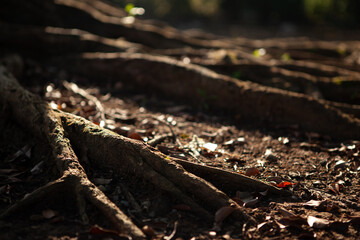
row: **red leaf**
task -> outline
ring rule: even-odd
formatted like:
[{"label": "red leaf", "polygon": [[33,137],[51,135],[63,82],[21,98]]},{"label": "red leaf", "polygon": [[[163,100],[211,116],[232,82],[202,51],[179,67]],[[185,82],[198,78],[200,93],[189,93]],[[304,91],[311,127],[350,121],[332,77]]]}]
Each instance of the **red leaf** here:
[{"label": "red leaf", "polygon": [[292,183],[285,181],[280,183],[276,186],[280,188],[284,188],[288,186],[294,185],[297,183]]}]

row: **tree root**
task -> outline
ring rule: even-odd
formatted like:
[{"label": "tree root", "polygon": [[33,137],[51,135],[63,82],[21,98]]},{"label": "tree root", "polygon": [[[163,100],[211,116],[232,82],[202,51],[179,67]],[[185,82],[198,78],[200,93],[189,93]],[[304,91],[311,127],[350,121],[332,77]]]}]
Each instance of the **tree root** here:
[{"label": "tree root", "polygon": [[[55,63],[63,66],[77,73],[90,75],[94,79],[106,79],[111,82],[117,79],[122,79],[128,84],[132,84],[145,89],[152,89],[172,98],[180,98],[195,106],[206,103],[214,109],[220,109],[238,117],[238,120],[249,120],[258,122],[265,121],[277,124],[299,124],[304,130],[318,132],[342,139],[355,139],[360,136],[358,131],[353,129],[360,129],[360,120],[349,115],[330,105],[325,101],[320,101],[304,95],[267,87],[254,83],[242,81],[217,74],[205,68],[190,64],[186,64],[167,57],[153,56],[146,54],[120,53],[89,53],[78,57],[68,58],[67,62],[53,60]],[[199,95],[199,89],[205,92],[207,96]],[[338,126],[335,130],[333,126]]]},{"label": "tree root", "polygon": [[[147,180],[156,186],[168,192],[179,200],[190,206],[193,211],[208,220],[213,220],[212,214],[208,210],[214,212],[223,206],[234,206],[238,209],[237,214],[245,221],[254,222],[253,218],[241,210],[239,206],[225,194],[206,181],[186,171],[182,167],[159,152],[143,143],[137,142],[118,135],[110,131],[102,129],[86,120],[60,111],[52,110],[49,105],[45,103],[37,97],[20,87],[14,78],[6,71],[4,67],[0,67],[0,78],[1,104],[10,109],[14,119],[21,119],[18,123],[25,127],[38,137],[47,139],[52,149],[54,160],[62,177],[55,181],[35,191],[7,211],[3,216],[7,216],[25,206],[32,204],[46,194],[52,194],[62,187],[70,188],[77,198],[78,210],[83,221],[87,220],[84,204],[84,199],[98,208],[113,224],[115,228],[123,233],[129,234],[134,238],[142,238],[145,236],[131,220],[94,185],[88,179],[85,172],[71,146],[75,145],[78,149],[85,145],[94,167],[110,168],[123,173],[132,173]],[[198,202],[207,205],[207,211],[189,196],[196,196]]]}]

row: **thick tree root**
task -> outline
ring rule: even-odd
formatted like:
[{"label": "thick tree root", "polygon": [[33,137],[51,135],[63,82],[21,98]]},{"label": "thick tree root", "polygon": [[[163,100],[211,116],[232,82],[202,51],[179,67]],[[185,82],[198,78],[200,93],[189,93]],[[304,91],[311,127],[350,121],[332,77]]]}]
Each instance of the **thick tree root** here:
[{"label": "thick tree root", "polygon": [[21,200],[15,204],[11,206],[5,211],[1,213],[0,218],[5,218],[23,210],[24,210],[33,205],[34,205],[45,198],[45,197],[52,196],[57,193],[64,192],[69,186],[65,184],[65,182],[61,179],[62,180],[58,179],[60,180],[53,181],[37,189],[31,193],[27,195]]},{"label": "thick tree root", "polygon": [[[131,220],[94,185],[89,181],[83,168],[80,164],[70,144],[69,140],[65,137],[65,133],[60,118],[61,113],[53,111],[50,106],[35,96],[20,87],[14,78],[1,65],[0,72],[1,105],[11,107],[11,113],[15,119],[23,119],[19,123],[30,130],[37,136],[41,138],[45,136],[49,144],[52,148],[53,157],[57,166],[58,170],[63,177],[35,191],[4,213],[4,216],[8,216],[12,212],[19,209],[34,203],[45,195],[52,195],[59,191],[61,187],[65,187],[76,196],[78,208],[83,221],[87,221],[87,217],[85,212],[84,199],[91,203],[101,211],[120,232],[131,235],[134,239],[139,239],[145,236],[139,228],[131,222]],[[24,103],[23,107],[18,107]],[[24,112],[27,114],[25,117]]]},{"label": "thick tree root", "polygon": [[[97,207],[113,224],[120,232],[129,234],[135,238],[144,238],[143,233],[119,210],[117,206],[113,203],[94,185],[89,181],[83,168],[80,164],[71,146],[74,145],[78,148],[85,146],[91,159],[91,164],[97,167],[107,167],[123,173],[134,173],[152,183],[156,186],[168,192],[179,200],[189,205],[193,212],[200,214],[208,220],[212,220],[212,214],[207,211],[215,212],[218,209],[225,206],[233,206],[238,209],[237,214],[245,221],[255,222],[252,218],[241,210],[239,206],[225,194],[206,181],[186,171],[182,167],[159,152],[144,143],[140,143],[120,136],[110,131],[101,128],[79,117],[53,110],[40,99],[20,87],[16,81],[2,66],[0,72],[1,105],[9,108],[15,120],[21,119],[18,123],[29,129],[38,137],[47,139],[52,149],[54,159],[60,173],[63,177],[35,191],[5,213],[4,217],[23,207],[33,203],[44,195],[55,191],[59,188],[66,186],[76,195],[79,211],[83,222],[87,219],[83,199]],[[189,196],[195,196],[201,204],[206,205],[209,210],[206,210]]]},{"label": "thick tree root", "polygon": [[[360,137],[360,121],[332,106],[328,105],[326,101],[320,101],[304,95],[267,87],[254,83],[242,81],[221,75],[196,65],[188,64],[166,57],[154,56],[146,54],[120,53],[90,53],[77,57],[69,58],[67,62],[54,61],[75,72],[88,75],[95,79],[106,79],[110,81],[121,79],[128,84],[132,84],[145,89],[152,89],[170,97],[182,99],[196,106],[206,103],[214,109],[219,109],[236,116],[240,120],[249,120],[257,122],[265,121],[277,124],[299,124],[304,130],[318,132],[342,139],[351,138],[355,139]],[[206,96],[199,94],[199,89],[205,92]]]}]

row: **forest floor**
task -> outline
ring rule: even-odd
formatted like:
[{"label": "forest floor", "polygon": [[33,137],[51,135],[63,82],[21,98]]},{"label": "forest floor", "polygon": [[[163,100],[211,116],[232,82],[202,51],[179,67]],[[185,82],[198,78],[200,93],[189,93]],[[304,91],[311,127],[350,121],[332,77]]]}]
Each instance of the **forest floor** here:
[{"label": "forest floor", "polygon": [[[174,202],[169,195],[158,190],[148,183],[117,174],[112,171],[87,167],[86,161],[82,163],[89,177],[115,203],[154,239],[160,239],[171,236],[165,239],[227,239],[234,238],[272,239],[276,238],[287,239],[355,239],[359,237],[360,210],[358,194],[360,190],[359,174],[360,168],[359,157],[360,143],[356,141],[339,142],[332,141],[330,137],[310,132],[303,132],[296,126],[261,126],[248,123],[242,125],[236,124],[232,118],[194,109],[189,105],[179,103],[117,83],[106,88],[90,87],[92,83],[82,78],[80,82],[87,87],[65,84],[59,81],[65,74],[73,81],[80,77],[27,60],[26,77],[30,81],[24,84],[31,91],[42,96],[55,108],[78,115],[128,137],[151,143],[155,139],[161,139],[151,144],[165,154],[174,157],[243,174],[290,190],[291,196],[283,196],[259,192],[246,191],[239,186],[239,191],[230,190],[226,193],[245,207],[258,222],[258,226],[253,226],[243,236],[242,224],[235,218],[227,217],[221,229],[214,229],[212,224],[202,222],[201,217],[190,213],[186,205]],[[42,201],[10,221],[0,221],[0,239],[128,239],[124,236],[120,237],[109,225],[107,219],[90,215],[90,224],[83,224],[73,208],[58,203]],[[37,155],[38,143],[33,138],[11,124],[2,122],[0,177],[0,210],[4,210],[8,205],[18,201],[25,195],[44,184],[53,178],[53,173],[46,162],[47,155]],[[103,105],[105,114],[109,116],[106,123],[95,122],[99,115],[93,99],[89,96],[95,97]],[[69,200],[65,197],[60,202]],[[19,136],[13,137],[15,131]]]},{"label": "forest floor", "polygon": [[309,36],[271,36],[270,32],[252,34],[260,38],[218,36],[199,30],[179,30],[161,22],[134,18],[121,9],[98,0],[7,0],[0,13],[0,37],[0,239],[226,239],[359,239],[360,235],[360,44],[357,31],[309,32]]}]

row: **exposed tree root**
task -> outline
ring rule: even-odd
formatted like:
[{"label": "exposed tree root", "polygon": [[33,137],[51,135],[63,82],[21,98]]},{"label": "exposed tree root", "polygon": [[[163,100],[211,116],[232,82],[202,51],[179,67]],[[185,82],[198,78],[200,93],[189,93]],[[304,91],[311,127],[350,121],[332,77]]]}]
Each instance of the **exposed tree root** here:
[{"label": "exposed tree root", "polygon": [[[93,79],[106,79],[111,82],[118,78],[129,84],[134,84],[143,88],[156,90],[165,95],[180,98],[196,105],[207,103],[215,109],[224,110],[242,120],[267,121],[279,124],[299,124],[303,129],[327,134],[339,138],[358,138],[359,131],[355,130],[360,128],[359,120],[329,105],[324,101],[319,101],[302,94],[298,94],[273,88],[266,87],[253,83],[241,81],[224,76],[195,65],[183,63],[170,58],[154,56],[145,54],[115,53],[103,54],[99,53],[89,54],[91,53],[69,59],[64,66],[78,73],[91,75]],[[206,92],[206,96],[201,95],[197,92],[200,89]],[[56,64],[63,64],[57,60]],[[332,126],[337,126],[336,130]]]},{"label": "exposed tree root", "polygon": [[[9,108],[13,118],[40,138],[46,138],[52,148],[53,156],[59,172],[63,177],[36,190],[4,213],[3,218],[37,201],[45,195],[51,195],[64,188],[75,194],[80,215],[83,221],[87,221],[84,199],[98,208],[113,224],[120,232],[129,234],[135,238],[144,238],[144,235],[132,221],[94,185],[88,179],[85,172],[71,146],[73,145],[80,149],[86,146],[91,163],[95,167],[114,169],[119,172],[132,173],[147,180],[156,186],[168,192],[179,200],[189,205],[193,212],[200,213],[207,221],[212,219],[211,213],[224,206],[233,206],[237,208],[237,214],[245,221],[255,222],[252,218],[241,210],[239,206],[225,194],[206,181],[186,171],[179,165],[156,150],[144,144],[120,136],[110,131],[102,129],[95,125],[79,117],[53,110],[45,103],[19,86],[15,79],[1,66],[0,78],[1,104]],[[208,206],[206,210],[189,196],[196,196],[199,202]],[[259,190],[257,185],[248,184],[244,187],[251,187],[254,191]],[[257,183],[263,187],[267,184]]]},{"label": "exposed tree root", "polygon": [[[360,107],[349,103],[357,103],[360,98],[359,42],[337,42],[311,41],[307,39],[273,39],[258,41],[240,38],[234,40],[211,35],[179,31],[167,25],[127,17],[125,12],[106,3],[93,0],[37,0],[31,1],[7,0],[0,11],[0,31],[8,33],[0,35],[0,50],[4,53],[20,52],[25,55],[41,59],[81,75],[112,84],[119,81],[187,102],[196,107],[210,106],[212,110],[221,111],[232,116],[238,121],[251,121],[259,123],[298,125],[305,131],[314,131],[341,139],[360,138]],[[291,193],[260,181],[219,169],[196,164],[166,156],[147,144],[128,139],[108,130],[103,129],[80,117],[52,109],[43,100],[23,89],[9,73],[0,64],[0,109],[35,136],[51,145],[53,163],[57,166],[59,178],[39,188],[5,211],[0,217],[9,217],[49,196],[55,198],[59,192],[65,192],[74,196],[81,221],[88,222],[86,204],[91,204],[120,232],[131,236],[135,239],[144,239],[145,235],[104,193],[89,180],[80,157],[85,157],[89,166],[101,169],[110,169],[118,173],[132,175],[145,180],[190,207],[191,211],[209,222],[214,221],[214,213],[224,207],[237,209],[234,215],[246,223],[254,223],[255,219],[224,193],[238,190],[260,192],[266,191],[270,194],[285,195]],[[253,50],[266,47],[266,55],[259,57],[255,55]],[[92,99],[96,102],[101,118],[105,120],[105,113],[99,101]],[[9,15],[10,9],[16,9],[18,16]],[[150,142],[155,146],[162,138]],[[285,52],[290,59],[282,59]],[[162,137],[176,137],[173,133]],[[133,201],[136,210],[141,208]]]}]

